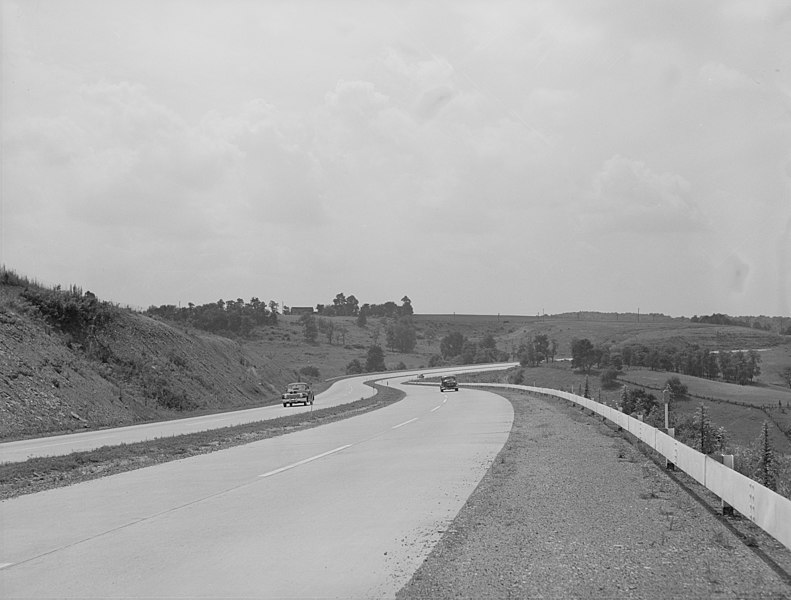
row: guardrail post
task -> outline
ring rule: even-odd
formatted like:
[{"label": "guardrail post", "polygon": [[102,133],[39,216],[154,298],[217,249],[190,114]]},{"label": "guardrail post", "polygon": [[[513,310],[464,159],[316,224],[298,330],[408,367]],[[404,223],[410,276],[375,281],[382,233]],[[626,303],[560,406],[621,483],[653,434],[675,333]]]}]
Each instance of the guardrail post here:
[{"label": "guardrail post", "polygon": [[[728,516],[734,516],[734,508],[723,500],[721,499],[722,514]],[[734,469],[734,455],[723,455],[723,465],[731,469]]]},{"label": "guardrail post", "polygon": [[[665,460],[665,468],[672,471],[675,470],[675,463],[671,461],[666,457]],[[675,428],[665,428],[665,433],[672,438],[675,438]]]}]

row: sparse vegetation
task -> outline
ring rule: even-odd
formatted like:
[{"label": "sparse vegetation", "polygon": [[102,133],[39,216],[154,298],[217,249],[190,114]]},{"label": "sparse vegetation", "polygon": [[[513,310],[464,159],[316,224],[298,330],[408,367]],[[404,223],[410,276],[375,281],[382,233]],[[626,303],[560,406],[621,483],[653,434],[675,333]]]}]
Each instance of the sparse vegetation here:
[{"label": "sparse vegetation", "polygon": [[306,366],[299,369],[299,374],[311,378],[318,379],[320,376],[320,371],[317,367],[313,366]]}]

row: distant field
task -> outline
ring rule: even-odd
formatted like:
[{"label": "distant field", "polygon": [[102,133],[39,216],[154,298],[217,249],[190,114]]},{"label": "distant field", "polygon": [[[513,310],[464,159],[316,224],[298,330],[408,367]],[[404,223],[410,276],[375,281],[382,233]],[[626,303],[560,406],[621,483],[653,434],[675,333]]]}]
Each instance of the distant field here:
[{"label": "distant field", "polygon": [[[668,372],[639,369],[629,369],[620,377],[632,386],[639,385],[645,387],[659,399],[668,377],[677,376],[687,385],[691,395],[705,398],[694,397],[674,403],[673,410],[677,419],[692,415],[703,402],[713,423],[726,428],[732,442],[746,447],[758,438],[764,421],[770,422],[773,441],[778,452],[791,455],[791,390],[785,391],[780,387],[759,385],[743,386],[691,377]],[[584,389],[585,375],[572,370],[568,361],[551,365],[523,369],[524,384],[578,392]],[[602,389],[598,371],[594,371],[588,379],[589,391],[592,398],[614,406],[619,400],[621,388]],[[478,376],[461,376],[461,381],[504,381],[508,374],[491,373]],[[789,350],[785,347],[771,351],[782,355]]]}]

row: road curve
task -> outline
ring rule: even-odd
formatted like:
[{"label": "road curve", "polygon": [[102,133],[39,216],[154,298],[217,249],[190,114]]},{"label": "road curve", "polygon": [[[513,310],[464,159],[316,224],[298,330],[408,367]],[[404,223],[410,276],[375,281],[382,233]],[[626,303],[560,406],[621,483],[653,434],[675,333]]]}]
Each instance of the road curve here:
[{"label": "road curve", "polygon": [[[234,448],[5,501],[0,506],[3,533],[0,548],[0,590],[4,598],[79,597],[244,597],[267,598],[344,597],[392,597],[421,563],[476,486],[509,435],[513,414],[510,403],[500,396],[472,389],[443,393],[429,386],[402,386],[408,396],[393,405],[343,421]],[[390,380],[390,385],[400,385],[404,378]]]},{"label": "road curve", "polygon": [[[132,443],[171,436],[278,418],[300,410],[310,410],[312,407],[296,407],[284,408],[279,404],[268,406],[181,419],[116,428],[0,443],[0,463],[20,462],[35,457],[67,455],[74,452],[92,450],[100,447]],[[500,363],[489,365],[480,365],[406,371],[378,376],[370,374],[338,380],[326,391],[316,396],[315,408],[325,408],[347,403],[372,396],[376,391],[364,382],[377,378],[416,376],[419,372],[433,377],[440,374],[502,369],[510,367],[516,363]]]}]

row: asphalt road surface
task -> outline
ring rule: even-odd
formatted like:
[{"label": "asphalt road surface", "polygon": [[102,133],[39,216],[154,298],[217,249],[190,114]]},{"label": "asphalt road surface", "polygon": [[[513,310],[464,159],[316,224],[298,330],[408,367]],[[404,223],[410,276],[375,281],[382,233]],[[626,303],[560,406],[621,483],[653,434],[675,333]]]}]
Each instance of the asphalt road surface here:
[{"label": "asphalt road surface", "polygon": [[[328,425],[225,450],[0,502],[0,598],[58,597],[285,598],[331,597],[348,598],[391,598],[419,566],[474,489],[509,436],[513,415],[510,403],[502,397],[479,390],[440,393],[434,386],[404,386],[407,398],[386,408]],[[390,379],[390,386],[409,378]]]},{"label": "asphalt road surface", "polygon": [[[34,457],[65,455],[74,452],[91,450],[104,446],[130,443],[236,425],[278,418],[299,409],[310,410],[310,406],[284,408],[279,403],[277,405],[160,422],[56,436],[0,443],[0,462],[19,462]],[[371,386],[365,385],[365,381],[371,381],[375,376],[369,375],[342,379],[334,383],[328,390],[316,396],[314,408],[325,408],[355,401],[372,396],[376,392]],[[498,364],[436,369],[426,369],[399,374],[415,376],[419,373],[434,376],[441,374],[503,369],[515,363]]]}]

